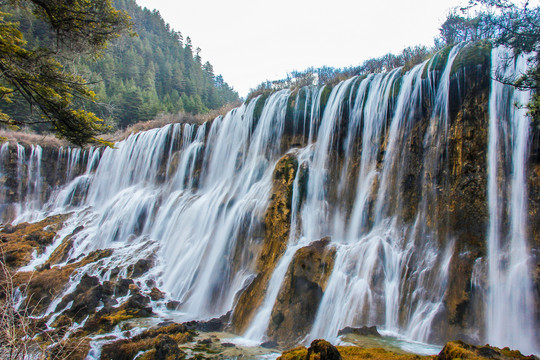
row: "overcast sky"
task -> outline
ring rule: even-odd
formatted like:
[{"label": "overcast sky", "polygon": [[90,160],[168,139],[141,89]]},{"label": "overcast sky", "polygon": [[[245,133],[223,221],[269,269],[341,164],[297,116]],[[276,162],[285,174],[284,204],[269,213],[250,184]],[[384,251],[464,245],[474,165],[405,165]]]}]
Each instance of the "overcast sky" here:
[{"label": "overcast sky", "polygon": [[191,38],[194,48],[201,47],[203,62],[208,61],[213,65],[216,74],[222,74],[225,80],[243,96],[263,81],[281,79],[287,72],[326,65],[336,67],[358,65],[368,58],[381,56],[389,52],[398,53],[406,47],[421,44],[431,46],[441,24],[445,19],[450,8],[465,4],[464,0],[267,0],[136,0],[139,5],[152,9],[157,9],[172,28]]}]

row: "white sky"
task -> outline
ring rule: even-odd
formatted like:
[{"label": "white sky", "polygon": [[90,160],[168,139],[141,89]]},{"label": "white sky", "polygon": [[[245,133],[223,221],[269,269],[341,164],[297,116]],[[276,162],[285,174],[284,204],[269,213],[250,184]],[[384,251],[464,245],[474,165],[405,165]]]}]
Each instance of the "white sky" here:
[{"label": "white sky", "polygon": [[136,0],[139,5],[152,9],[157,9],[172,28],[191,38],[194,48],[201,47],[203,62],[210,61],[216,74],[222,74],[225,80],[239,92],[240,96],[246,96],[249,90],[264,81],[284,78],[287,72],[326,65],[336,67],[360,65],[364,60],[391,52],[398,53],[406,47],[422,44],[431,46],[436,35],[450,8],[465,4],[465,0],[243,0]]}]

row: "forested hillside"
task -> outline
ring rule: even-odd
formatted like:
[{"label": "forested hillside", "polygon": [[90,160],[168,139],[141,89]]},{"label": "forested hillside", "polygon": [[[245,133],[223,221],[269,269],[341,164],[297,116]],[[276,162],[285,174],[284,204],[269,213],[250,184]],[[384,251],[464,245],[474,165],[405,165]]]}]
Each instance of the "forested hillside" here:
[{"label": "forested hillside", "polygon": [[[199,48],[194,49],[189,37],[184,38],[180,32],[173,31],[164,21],[159,12],[141,8],[134,0],[114,0],[115,8],[127,11],[133,23],[133,36],[123,36],[112,41],[103,55],[96,59],[79,58],[75,62],[62,60],[62,54],[57,55],[66,68],[73,69],[90,82],[92,90],[97,94],[97,102],[93,104],[81,104],[86,108],[107,121],[114,128],[122,128],[137,122],[152,119],[160,112],[171,113],[185,112],[195,114],[204,113],[239,100],[238,94],[226,83],[220,75],[215,75],[212,66],[209,62],[202,63]],[[17,21],[30,48],[50,47],[50,31],[47,24],[35,18],[24,8],[13,9],[13,21]],[[13,118],[32,118],[38,122],[40,114],[32,110],[22,98],[14,96],[13,102],[0,104],[1,108]]]}]

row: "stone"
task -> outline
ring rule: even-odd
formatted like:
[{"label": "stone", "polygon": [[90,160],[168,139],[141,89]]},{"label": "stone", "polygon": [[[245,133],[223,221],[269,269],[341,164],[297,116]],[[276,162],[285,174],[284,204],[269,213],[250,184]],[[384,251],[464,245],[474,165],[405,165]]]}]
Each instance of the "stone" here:
[{"label": "stone", "polygon": [[327,284],[328,279],[333,267],[336,251],[334,247],[330,246],[330,238],[324,238],[298,250],[292,260],[272,311],[271,318],[267,333],[268,338],[284,344],[286,346],[292,346],[299,342],[309,331],[314,320]]},{"label": "stone", "polygon": [[178,301],[173,300],[168,302],[167,301],[166,308],[169,310],[176,310],[180,304],[180,302]]},{"label": "stone", "polygon": [[274,349],[278,348],[278,343],[275,341],[267,341],[260,344],[260,346],[264,348],[270,349]]},{"label": "stone", "polygon": [[521,359],[534,360],[539,360],[536,356],[532,355],[526,356],[515,350],[511,350],[507,347],[502,349],[490,346],[489,345],[479,346],[468,344],[462,341],[451,341],[453,342],[448,342],[437,356],[437,360],[469,359],[480,360],[486,359],[505,360],[517,360]]},{"label": "stone", "polygon": [[307,352],[306,360],[341,360],[342,358],[337,348],[327,341],[321,339],[313,340]]},{"label": "stone", "polygon": [[376,327],[377,326],[366,327],[368,326],[364,326],[360,328],[347,327],[338,331],[338,336],[344,335],[351,334],[362,336],[374,336],[381,337],[381,336]]},{"label": "stone", "polygon": [[[128,339],[124,339],[104,344],[102,350],[101,359],[116,360],[132,359],[141,352],[144,352],[142,359],[157,359],[160,355],[159,359],[182,359],[185,355],[178,347],[178,345],[193,341],[194,332],[190,331],[185,325],[175,323],[168,325],[149,329],[144,331],[140,334]],[[178,352],[174,349],[178,349]]]},{"label": "stone", "polygon": [[153,287],[150,292],[149,295],[151,299],[151,300],[156,301],[160,300],[164,298],[164,293],[160,291],[157,287]]},{"label": "stone", "polygon": [[139,259],[135,264],[128,266],[128,277],[132,278],[136,278],[142,276],[152,268],[154,264],[154,261],[150,259]]},{"label": "stone", "polygon": [[180,359],[183,354],[179,348],[177,343],[169,336],[164,334],[159,334],[154,345],[155,349],[155,355],[154,360],[163,360]]}]

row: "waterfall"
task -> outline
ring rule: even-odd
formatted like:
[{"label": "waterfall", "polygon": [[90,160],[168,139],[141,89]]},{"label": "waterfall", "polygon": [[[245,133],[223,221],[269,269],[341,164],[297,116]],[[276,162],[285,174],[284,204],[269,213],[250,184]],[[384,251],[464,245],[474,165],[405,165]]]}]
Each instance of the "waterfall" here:
[{"label": "waterfall", "polygon": [[[527,211],[527,161],[530,121],[525,108],[517,106],[527,104],[530,98],[529,91],[521,91],[497,81],[497,74],[506,79],[518,77],[527,71],[527,56],[520,56],[514,61],[512,52],[502,47],[492,50],[493,76],[489,105],[490,117],[488,162],[489,166],[488,191],[490,221],[488,231],[488,279],[490,286],[488,291],[486,321],[487,331],[487,340],[494,345],[515,347],[527,352],[536,352],[540,350],[535,343],[538,326],[535,322],[535,307],[538,306],[534,298],[528,239]],[[505,217],[509,223],[508,227],[503,225]]]},{"label": "waterfall", "polygon": [[[483,108],[476,119],[467,119],[462,94],[473,93],[455,70],[463,64],[467,48],[460,44],[408,69],[398,68],[386,73],[356,76],[333,85],[312,86],[263,94],[205,124],[175,124],[134,134],[110,148],[61,148],[53,162],[46,155],[47,149],[10,145],[4,144],[0,150],[0,161],[17,156],[10,169],[2,166],[0,173],[16,177],[17,221],[32,220],[54,214],[73,213],[54,243],[28,266],[40,266],[67,235],[74,243],[66,263],[97,249],[113,248],[113,256],[103,260],[105,270],[88,266],[70,280],[69,291],[84,271],[109,281],[113,267],[120,277],[128,277],[128,267],[143,259],[153,266],[137,280],[143,292],[156,285],[178,308],[168,313],[163,302],[152,303],[158,310],[182,320],[207,319],[238,310],[240,296],[258,275],[257,264],[268,230],[264,220],[274,195],[275,169],[283,155],[295,159],[297,166],[290,199],[290,229],[283,253],[278,254],[259,302],[241,335],[257,341],[267,340],[273,312],[299,250],[322,238],[330,237],[328,248],[335,252],[332,270],[321,290],[321,297],[303,341],[322,337],[337,342],[340,328],[376,325],[382,332],[418,341],[445,341],[458,334],[474,341],[513,346],[525,351],[538,351],[534,320],[536,303],[531,268],[533,264],[528,229],[527,187],[530,123],[523,110],[512,107],[513,102],[527,103],[530,94],[490,80],[489,129],[483,129]],[[487,199],[469,207],[483,229],[479,238],[469,238],[449,219],[457,217],[451,201],[461,187],[477,182]],[[452,307],[452,291],[469,297],[472,289],[487,294],[485,320],[466,322],[453,314],[469,304]],[[475,170],[459,178],[454,175],[471,143],[486,141],[486,156],[471,155],[466,165]],[[525,70],[525,57],[506,70],[508,75]],[[44,164],[55,164],[59,176],[51,181]],[[493,49],[493,69],[500,66],[498,59],[505,49]],[[473,65],[481,78],[485,65]],[[460,274],[463,258],[470,262]],[[2,192],[4,198],[9,191],[5,183]],[[56,302],[47,311],[54,312]]]}]

